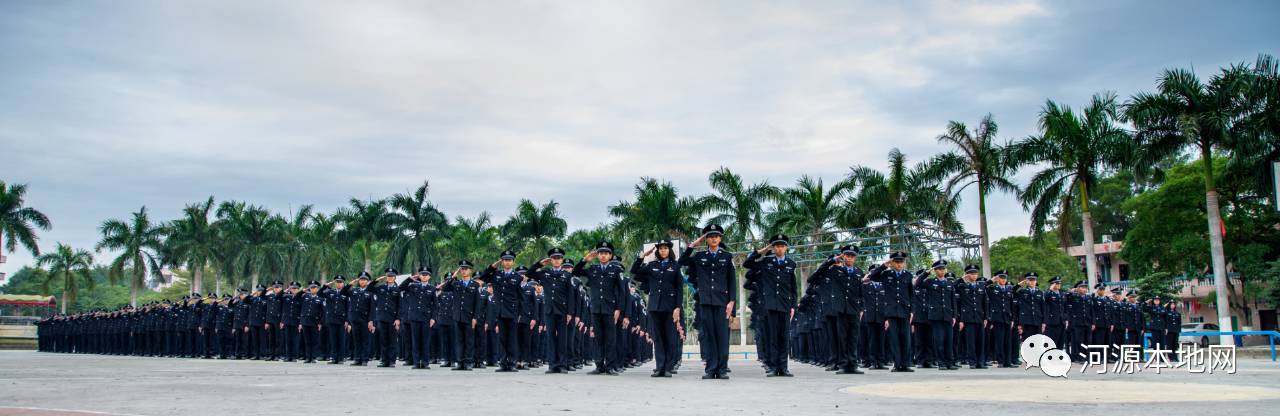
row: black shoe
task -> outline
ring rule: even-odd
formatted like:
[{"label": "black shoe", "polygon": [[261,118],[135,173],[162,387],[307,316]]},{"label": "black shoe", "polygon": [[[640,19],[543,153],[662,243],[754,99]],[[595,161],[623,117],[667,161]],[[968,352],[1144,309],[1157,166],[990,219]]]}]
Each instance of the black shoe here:
[{"label": "black shoe", "polygon": [[561,370],[553,367],[554,368],[550,368],[547,370],[543,372],[546,374],[557,374],[561,373]]},{"label": "black shoe", "polygon": [[719,377],[715,374],[704,374],[701,378],[704,380],[715,379]]},{"label": "black shoe", "polygon": [[376,367],[383,368],[390,368],[394,367],[394,364],[387,363],[383,362],[385,363],[381,363]]},{"label": "black shoe", "polygon": [[666,377],[665,372],[661,371],[656,371],[651,374],[651,377],[656,378]]},{"label": "black shoe", "polygon": [[770,371],[766,372],[766,378],[778,377],[782,376],[781,372],[775,371]]},{"label": "black shoe", "polygon": [[730,379],[730,375],[729,377],[728,373],[722,373],[717,375],[716,379],[726,380]]},{"label": "black shoe", "polygon": [[863,372],[859,370],[855,367],[856,368],[846,368],[839,372],[839,374],[864,374]]},{"label": "black shoe", "polygon": [[914,372],[915,370],[905,367],[899,367],[891,370],[891,372]]}]

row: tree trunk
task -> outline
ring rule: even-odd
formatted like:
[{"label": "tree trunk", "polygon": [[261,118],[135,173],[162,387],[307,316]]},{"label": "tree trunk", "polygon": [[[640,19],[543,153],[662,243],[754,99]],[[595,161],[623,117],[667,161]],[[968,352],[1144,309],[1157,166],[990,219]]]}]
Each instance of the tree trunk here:
[{"label": "tree trunk", "polygon": [[371,273],[371,266],[372,268],[371,259],[371,248],[367,242],[362,245],[362,249],[364,260],[363,271]]},{"label": "tree trunk", "polygon": [[[1223,237],[1221,231],[1221,215],[1216,191],[1209,191],[1206,195],[1208,214],[1208,222],[1216,301],[1216,311],[1218,316],[1219,326],[1223,331],[1232,330],[1229,300],[1229,292],[1223,248]],[[1224,335],[1219,337],[1221,345],[1232,345],[1232,337]]]},{"label": "tree trunk", "polygon": [[68,293],[70,293],[69,286],[64,284],[64,291],[62,295],[61,312],[64,316],[67,312]]},{"label": "tree trunk", "polygon": [[139,292],[139,288],[142,278],[143,278],[137,270],[141,270],[135,267],[134,277],[130,280],[130,303],[132,307],[137,308],[137,303]]},{"label": "tree trunk", "polygon": [[1098,283],[1098,274],[1094,244],[1093,229],[1093,225],[1089,205],[1087,184],[1080,178],[1080,195],[1082,207],[1082,222],[1084,237],[1082,244],[1085,248],[1085,257],[1087,278],[1089,283],[1089,287],[1092,288]]},{"label": "tree trunk", "polygon": [[255,270],[251,275],[251,286],[250,291],[255,290],[258,286],[259,275],[258,271]]},{"label": "tree trunk", "polygon": [[980,227],[981,248],[982,270],[983,276],[991,276],[992,271],[990,251],[990,247],[988,225],[985,202],[985,193],[980,186],[978,191],[979,195]]},{"label": "tree trunk", "polygon": [[220,298],[222,296],[221,287],[221,277],[217,275],[215,275],[215,295]]},{"label": "tree trunk", "polygon": [[192,275],[193,275],[191,287],[191,292],[203,292],[203,267],[195,266],[197,267],[193,267]]},{"label": "tree trunk", "polygon": [[1093,241],[1093,225],[1090,212],[1087,211],[1082,214],[1082,224],[1084,231],[1084,240],[1083,244],[1086,252],[1085,257],[1087,278],[1089,283],[1090,288],[1094,287],[1098,282],[1098,273],[1096,259],[1096,255]]},{"label": "tree trunk", "polygon": [[[1205,148],[1202,152],[1202,160],[1205,166],[1206,201],[1210,244],[1216,299],[1216,308],[1220,330],[1225,331],[1232,330],[1229,300],[1229,292],[1224,252],[1223,247],[1222,222],[1218,198],[1214,181],[1212,159],[1209,151]],[[1219,340],[1222,345],[1234,345],[1232,337],[1228,335],[1221,335]]]}]

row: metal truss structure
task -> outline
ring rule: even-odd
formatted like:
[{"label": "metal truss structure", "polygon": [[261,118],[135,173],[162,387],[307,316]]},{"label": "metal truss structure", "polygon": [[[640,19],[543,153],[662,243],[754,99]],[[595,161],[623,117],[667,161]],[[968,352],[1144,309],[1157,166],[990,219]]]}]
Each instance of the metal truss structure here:
[{"label": "metal truss structure", "polygon": [[[788,256],[803,267],[824,261],[843,245],[854,245],[859,247],[861,253],[860,257],[866,259],[885,259],[891,252],[904,251],[916,258],[928,253],[930,258],[975,258],[979,256],[981,238],[977,235],[947,230],[934,224],[921,221],[887,224],[852,229],[838,230],[792,237]],[[753,248],[762,247],[768,242],[761,240],[734,243],[727,246],[744,255]]]}]

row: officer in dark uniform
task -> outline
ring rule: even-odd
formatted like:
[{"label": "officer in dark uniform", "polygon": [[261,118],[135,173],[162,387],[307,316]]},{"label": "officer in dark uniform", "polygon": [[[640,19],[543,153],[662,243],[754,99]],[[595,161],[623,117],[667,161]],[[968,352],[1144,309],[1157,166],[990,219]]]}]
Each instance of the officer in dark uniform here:
[{"label": "officer in dark uniform", "polygon": [[528,268],[524,266],[518,266],[515,270],[521,279],[519,316],[517,321],[518,353],[516,370],[524,370],[536,367],[537,354],[541,351],[538,334],[538,328],[544,321],[540,312],[537,289],[538,283],[528,279]]},{"label": "officer in dark uniform", "polygon": [[923,287],[925,303],[925,312],[929,321],[929,325],[934,356],[939,370],[958,370],[951,346],[954,342],[953,326],[957,320],[956,307],[955,303],[957,299],[956,290],[951,280],[947,279],[946,265],[949,263],[945,260],[937,260],[932,265],[932,277],[924,281]]},{"label": "officer in dark uniform", "polygon": [[301,305],[303,292],[298,281],[292,281],[281,297],[281,322],[280,327],[283,361],[294,362],[299,355],[302,335],[300,324]]},{"label": "officer in dark uniform", "polygon": [[1014,299],[1014,307],[1017,312],[1019,327],[1018,332],[1022,341],[1033,335],[1043,333],[1045,326],[1045,316],[1044,312],[1045,304],[1044,292],[1038,289],[1037,284],[1038,275],[1034,272],[1027,272],[1024,277],[1025,288],[1018,291]]},{"label": "officer in dark uniform", "polygon": [[885,365],[887,358],[885,351],[887,320],[884,314],[886,303],[886,294],[884,285],[877,281],[867,278],[863,280],[862,303],[863,309],[861,320],[864,338],[865,363],[868,368],[875,370],[881,370],[888,369]]},{"label": "officer in dark uniform", "polygon": [[266,357],[266,361],[275,361],[281,358],[282,348],[281,342],[282,314],[283,283],[277,280],[273,282],[271,286],[262,297],[262,309],[264,316],[263,336],[261,339],[263,343],[260,347]]},{"label": "officer in dark uniform", "polygon": [[1087,280],[1082,280],[1073,286],[1072,291],[1065,295],[1065,328],[1068,333],[1069,340],[1066,346],[1066,350],[1072,358],[1072,362],[1085,362],[1087,350],[1084,346],[1091,343],[1091,332],[1093,325],[1091,298],[1088,294],[1088,287]]},{"label": "officer in dark uniform", "polygon": [[988,323],[988,319],[986,287],[978,281],[979,268],[975,265],[965,265],[963,279],[955,287],[957,299],[957,314],[959,321],[958,327],[964,346],[964,357],[968,362],[971,369],[987,369],[986,352],[984,338],[984,333]]},{"label": "officer in dark uniform", "polygon": [[1089,297],[1090,302],[1091,330],[1091,344],[1096,345],[1106,345],[1110,344],[1110,334],[1111,326],[1109,305],[1111,300],[1103,283],[1097,283],[1094,287],[1095,293]]},{"label": "officer in dark uniform", "polygon": [[987,287],[987,293],[988,317],[991,329],[991,348],[992,356],[998,363],[1001,368],[1012,368],[1013,352],[1010,347],[1010,334],[1015,322],[1013,315],[1013,295],[1011,287],[1007,283],[1007,272],[999,269],[993,276],[993,280]]},{"label": "officer in dark uniform", "polygon": [[426,267],[420,267],[416,275],[404,280],[400,287],[402,298],[402,309],[406,313],[402,318],[402,326],[407,322],[410,341],[410,351],[409,356],[414,369],[429,369],[431,353],[430,349],[432,332],[431,328],[435,326],[436,287],[430,283],[431,269]]},{"label": "officer in dark uniform", "polygon": [[1061,290],[1061,277],[1055,276],[1049,280],[1049,289],[1044,292],[1044,333],[1054,341],[1054,344],[1067,351],[1068,340],[1065,335],[1065,324],[1066,318],[1065,297]]},{"label": "officer in dark uniform", "polygon": [[350,292],[346,288],[345,277],[337,274],[322,290],[320,294],[325,299],[324,335],[327,339],[328,350],[326,354],[330,364],[341,364],[348,354],[347,349],[347,335],[349,330],[347,328],[348,298],[345,293]]},{"label": "officer in dark uniform", "polygon": [[305,363],[315,363],[319,353],[320,343],[320,334],[325,318],[325,298],[320,295],[320,284],[316,281],[311,281],[299,304],[299,325],[302,335],[302,357]]},{"label": "officer in dark uniform", "polygon": [[499,346],[498,367],[497,372],[515,372],[518,360],[521,354],[517,325],[521,312],[523,290],[521,286],[523,276],[517,272],[514,266],[515,252],[509,249],[502,252],[499,260],[488,266],[481,274],[480,279],[492,288],[493,315],[490,319],[496,326],[496,336]]},{"label": "officer in dark uniform", "polygon": [[1178,304],[1173,300],[1169,300],[1164,307],[1166,314],[1164,321],[1166,325],[1164,342],[1165,348],[1172,351],[1170,358],[1171,362],[1180,362],[1179,352],[1180,344],[1179,340],[1182,322],[1182,316],[1178,309]]},{"label": "officer in dark uniform", "polygon": [[389,267],[384,270],[384,275],[377,279],[370,291],[373,295],[374,311],[373,315],[375,326],[373,333],[378,339],[380,367],[394,367],[398,342],[397,336],[401,323],[399,315],[400,289],[396,281],[397,269]]},{"label": "officer in dark uniform", "polygon": [[[712,224],[703,228],[701,236],[692,242],[679,259],[679,264],[687,269],[688,280],[694,287],[697,294],[700,344],[703,344],[705,367],[703,379],[729,379],[728,361],[729,331],[729,320],[735,314],[734,305],[737,298],[738,284],[732,254],[721,247],[723,228],[717,224]],[[705,241],[708,249],[695,253],[693,251]]]},{"label": "officer in dark uniform", "polygon": [[227,293],[223,297],[217,308],[216,329],[216,333],[218,338],[217,355],[218,359],[225,359],[232,358],[235,354],[235,336],[236,330],[235,321],[236,309],[235,305],[238,300]]},{"label": "officer in dark uniform", "polygon": [[370,358],[370,336],[375,329],[375,325],[371,321],[373,309],[373,295],[369,292],[368,287],[371,276],[368,272],[362,271],[358,276],[354,285],[345,286],[341,293],[346,297],[348,307],[346,329],[351,335],[353,340],[353,366],[366,366]]},{"label": "officer in dark uniform", "polygon": [[752,252],[744,262],[743,267],[758,272],[757,282],[765,315],[765,329],[768,357],[763,358],[768,377],[793,377],[788,368],[788,352],[786,341],[790,320],[795,313],[796,301],[796,262],[786,256],[789,246],[789,236],[778,234],[770,238],[770,244]]},{"label": "officer in dark uniform", "polygon": [[[633,278],[648,294],[647,310],[650,316],[650,331],[653,341],[655,366],[652,377],[670,377],[679,359],[681,344],[677,324],[680,320],[680,313],[684,297],[684,279],[674,258],[673,241],[664,239],[659,241],[647,251],[633,261],[631,272]],[[656,259],[647,263],[641,263],[649,254],[653,254]]]},{"label": "officer in dark uniform", "polygon": [[840,247],[837,254],[820,265],[809,280],[810,285],[815,288],[815,292],[820,298],[816,306],[824,316],[827,331],[829,354],[831,361],[828,368],[843,374],[862,374],[857,368],[859,339],[861,338],[859,316],[863,310],[863,283],[864,273],[855,265],[859,250],[857,246],[847,245]]},{"label": "officer in dark uniform", "polygon": [[471,280],[474,264],[468,260],[461,260],[453,276],[442,283],[438,290],[451,293],[453,297],[453,303],[455,308],[453,312],[454,326],[454,357],[459,365],[452,370],[459,371],[470,371],[475,364],[475,360],[478,356],[475,350],[476,337],[478,318],[482,305],[479,284]]},{"label": "officer in dark uniform", "polygon": [[[589,290],[589,311],[595,331],[596,367],[590,374],[619,375],[622,369],[618,362],[619,358],[616,343],[620,326],[627,326],[622,315],[623,303],[627,293],[627,280],[623,274],[625,270],[624,265],[613,260],[613,244],[603,240],[574,267],[573,274],[586,279],[586,285]],[[598,264],[587,265],[590,260],[598,260]]]},{"label": "officer in dark uniform", "polygon": [[573,286],[570,280],[574,279],[572,273],[563,269],[564,259],[564,249],[555,247],[547,252],[547,257],[529,266],[529,279],[538,282],[543,291],[543,306],[547,323],[547,374],[560,374],[570,371],[571,362],[568,353],[568,344],[573,337],[571,326],[573,319]]},{"label": "officer in dark uniform", "polygon": [[885,291],[885,297],[882,312],[885,319],[885,330],[887,331],[888,347],[894,359],[894,367],[892,372],[914,372],[909,366],[911,361],[910,328],[913,292],[913,274],[906,270],[908,254],[898,251],[890,254],[890,260],[870,271],[868,277],[882,285]]}]

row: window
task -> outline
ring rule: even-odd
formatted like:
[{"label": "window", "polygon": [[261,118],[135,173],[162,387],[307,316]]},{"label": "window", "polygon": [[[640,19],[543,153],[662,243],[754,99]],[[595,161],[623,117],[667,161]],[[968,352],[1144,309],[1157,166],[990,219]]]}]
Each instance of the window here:
[{"label": "window", "polygon": [[1205,327],[1206,330],[1217,330],[1219,329],[1218,325],[1214,324],[1206,324]]}]

